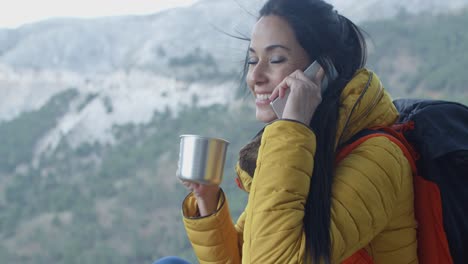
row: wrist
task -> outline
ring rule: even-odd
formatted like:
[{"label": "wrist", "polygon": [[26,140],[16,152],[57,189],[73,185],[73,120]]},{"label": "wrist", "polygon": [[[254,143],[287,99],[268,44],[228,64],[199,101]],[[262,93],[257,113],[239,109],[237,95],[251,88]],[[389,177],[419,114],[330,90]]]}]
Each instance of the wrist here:
[{"label": "wrist", "polygon": [[205,216],[210,215],[216,212],[218,208],[219,199],[221,194],[221,192],[219,188],[218,191],[212,195],[206,195],[202,197],[196,197],[198,207],[200,215],[201,217]]}]

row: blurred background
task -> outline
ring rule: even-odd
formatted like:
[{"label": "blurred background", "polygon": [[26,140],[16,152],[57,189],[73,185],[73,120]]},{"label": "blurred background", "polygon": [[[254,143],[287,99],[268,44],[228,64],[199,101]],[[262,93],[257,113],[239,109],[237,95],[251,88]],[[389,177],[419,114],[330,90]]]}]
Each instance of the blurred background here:
[{"label": "blurred background", "polygon": [[[150,263],[161,256],[175,255],[196,261],[181,222],[180,205],[187,192],[175,179],[180,134],[198,134],[225,138],[231,142],[222,186],[227,193],[234,220],[239,216],[246,202],[246,194],[236,187],[234,167],[240,149],[262,127],[254,119],[254,103],[240,81],[243,60],[248,43],[231,36],[249,36],[257,12],[263,1],[253,0],[131,1],[20,1],[2,1],[0,21],[0,263],[129,263]],[[394,97],[420,97],[452,100],[468,104],[468,29],[468,0],[330,0],[337,10],[354,21],[368,33],[370,50],[367,66],[379,75],[384,85]]]}]

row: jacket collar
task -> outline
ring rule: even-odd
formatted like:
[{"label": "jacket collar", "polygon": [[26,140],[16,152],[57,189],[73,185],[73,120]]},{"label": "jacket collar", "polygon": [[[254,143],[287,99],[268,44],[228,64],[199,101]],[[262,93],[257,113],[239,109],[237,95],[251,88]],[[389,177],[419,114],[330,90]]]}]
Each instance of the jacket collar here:
[{"label": "jacket collar", "polygon": [[345,87],[340,97],[340,103],[336,139],[336,146],[348,140],[354,135],[363,129],[378,126],[387,126],[393,124],[398,118],[398,112],[393,103],[391,97],[386,91],[377,75],[366,69],[362,69],[357,71],[353,78]]}]

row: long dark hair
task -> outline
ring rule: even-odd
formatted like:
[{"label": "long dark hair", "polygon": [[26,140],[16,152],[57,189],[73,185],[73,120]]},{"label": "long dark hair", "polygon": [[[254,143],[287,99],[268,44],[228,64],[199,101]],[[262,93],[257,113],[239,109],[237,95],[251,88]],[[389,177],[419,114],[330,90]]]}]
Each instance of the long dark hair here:
[{"label": "long dark hair", "polygon": [[314,169],[311,180],[309,193],[305,207],[304,225],[307,247],[313,259],[317,264],[320,260],[330,264],[330,253],[331,241],[330,236],[331,194],[334,171],[335,148],[339,101],[342,90],[359,68],[365,67],[367,51],[364,36],[360,29],[350,20],[334,11],[333,6],[321,0],[268,0],[259,12],[260,17],[274,15],[281,17],[287,21],[292,28],[299,43],[306,51],[311,62],[317,60],[323,67],[327,76],[330,71],[327,59],[331,60],[338,71],[339,77],[333,82],[329,86],[322,98],[322,102],[317,109],[309,125],[316,134],[317,142],[316,153],[314,159]]}]

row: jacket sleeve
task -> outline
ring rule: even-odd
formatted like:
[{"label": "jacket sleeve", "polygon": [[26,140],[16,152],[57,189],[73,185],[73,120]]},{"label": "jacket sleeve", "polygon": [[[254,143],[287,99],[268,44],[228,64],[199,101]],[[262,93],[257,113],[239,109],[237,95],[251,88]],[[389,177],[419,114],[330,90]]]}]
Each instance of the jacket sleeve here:
[{"label": "jacket sleeve", "polygon": [[229,206],[222,189],[217,211],[211,215],[203,217],[199,216],[196,198],[190,193],[183,202],[183,213],[184,217],[183,221],[189,239],[200,264],[206,263],[241,264],[242,235],[245,217],[245,213],[242,213],[236,225],[233,224],[229,210]]},{"label": "jacket sleeve", "polygon": [[[279,120],[266,127],[262,139],[257,161],[257,165],[252,184],[246,212],[242,263],[302,263],[306,252],[303,228],[304,207],[307,197],[313,169],[316,141],[314,133],[307,127],[302,124],[283,120]],[[332,239],[331,252],[332,263],[337,263],[367,245],[386,225],[393,209],[398,191],[400,171],[398,161],[391,156],[387,158],[388,153],[394,153],[398,147],[389,142],[384,142],[382,138],[376,138],[364,143],[344,159],[337,168],[332,193],[331,224],[330,230]]]},{"label": "jacket sleeve", "polygon": [[254,175],[249,195],[244,232],[243,257],[242,264],[257,263],[267,264],[272,263],[301,263],[304,255],[305,238],[303,232],[304,207],[309,190],[310,180],[313,168],[313,159],[315,152],[315,135],[309,128],[300,123],[282,120],[278,120],[267,126],[264,131],[257,159],[257,165]]}]

